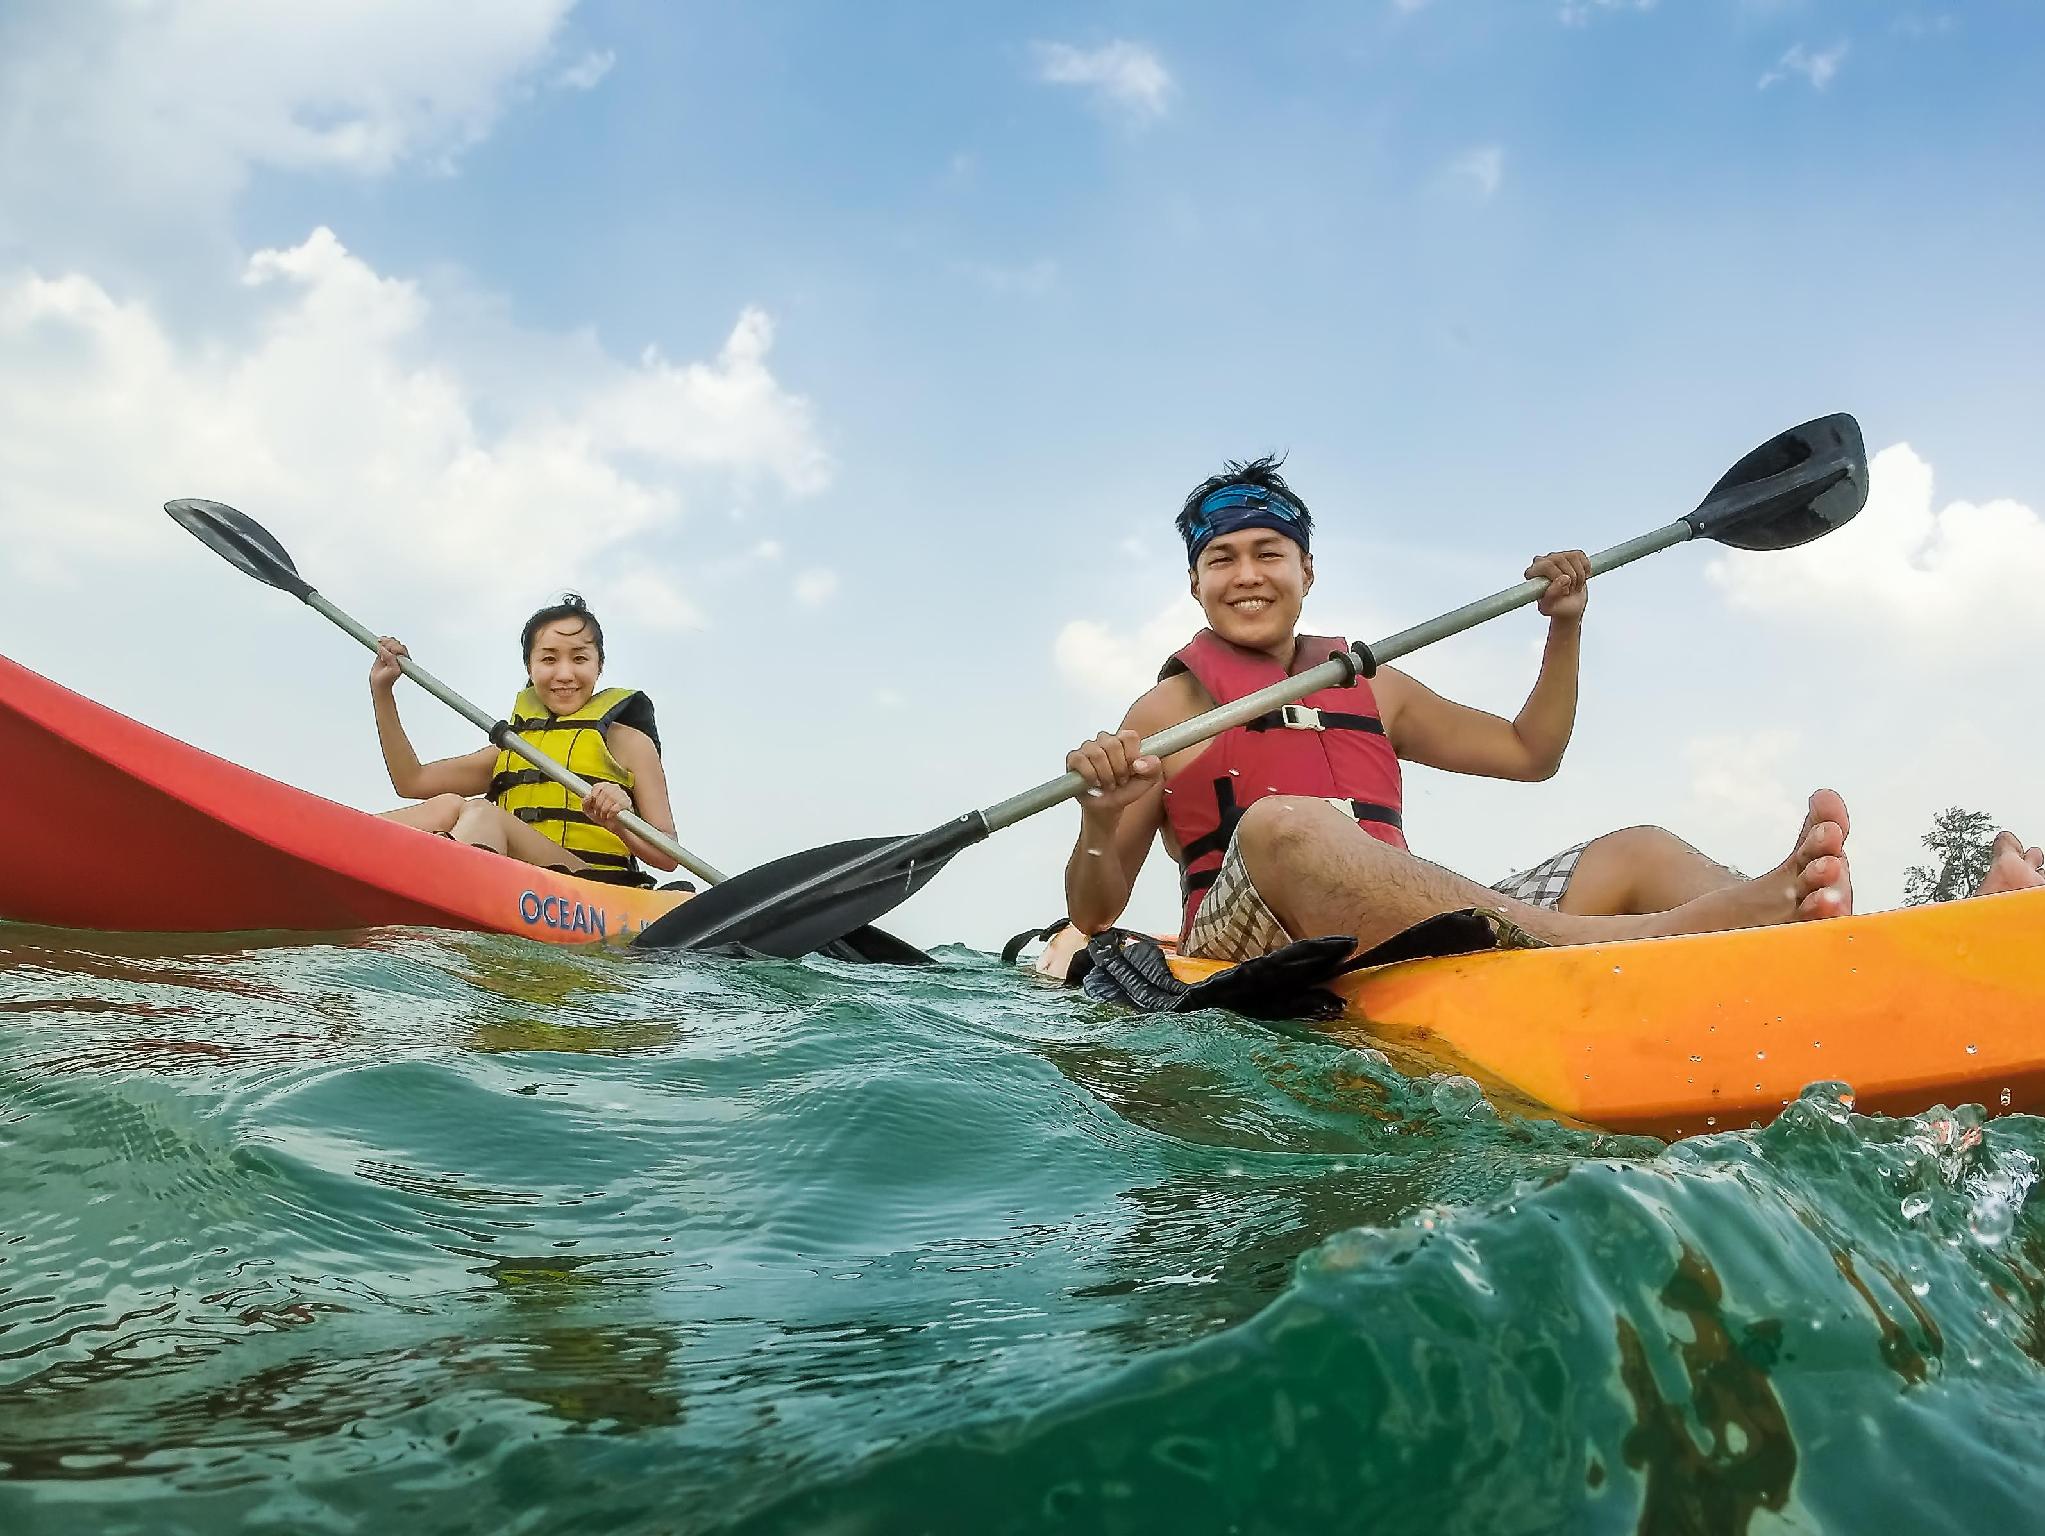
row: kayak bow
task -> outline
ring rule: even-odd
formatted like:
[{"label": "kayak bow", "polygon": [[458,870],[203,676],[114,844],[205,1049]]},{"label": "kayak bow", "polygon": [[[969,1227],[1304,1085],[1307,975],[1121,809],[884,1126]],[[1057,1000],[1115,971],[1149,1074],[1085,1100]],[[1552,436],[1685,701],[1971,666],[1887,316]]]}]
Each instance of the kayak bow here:
[{"label": "kayak bow", "polygon": [[69,786],[87,809],[74,819],[30,815],[10,829],[10,855],[0,862],[0,918],[98,930],[153,932],[332,931],[382,925],[412,925],[510,933],[552,942],[580,944],[626,939],[686,899],[686,894],[610,886],[536,867],[419,832],[293,788],[155,731],[0,657],[0,752],[23,784]]}]

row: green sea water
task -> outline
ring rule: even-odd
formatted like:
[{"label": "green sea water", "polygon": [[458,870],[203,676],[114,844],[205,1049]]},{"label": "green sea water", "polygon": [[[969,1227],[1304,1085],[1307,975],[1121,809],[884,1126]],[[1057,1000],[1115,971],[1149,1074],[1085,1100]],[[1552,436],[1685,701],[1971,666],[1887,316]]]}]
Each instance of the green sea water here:
[{"label": "green sea water", "polygon": [[2013,1532],[2036,1529],[2045,1489],[2045,1227],[2034,1192],[2045,1122],[1957,1108],[1903,1120],[1861,1118],[1813,1093],[1769,1127],[1665,1145],[1502,1116],[1465,1080],[1224,1014],[1147,1019],[1086,1002],[959,949],[932,971],[563,952],[515,940],[401,932],[246,945],[0,930],[0,1532],[1207,1532]]}]

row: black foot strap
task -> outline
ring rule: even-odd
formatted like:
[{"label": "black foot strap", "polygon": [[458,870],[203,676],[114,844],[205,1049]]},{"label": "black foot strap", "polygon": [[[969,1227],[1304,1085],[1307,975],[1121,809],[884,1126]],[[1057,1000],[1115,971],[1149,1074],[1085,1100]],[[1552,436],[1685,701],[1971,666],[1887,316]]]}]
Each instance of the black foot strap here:
[{"label": "black foot strap", "polygon": [[1070,925],[1069,917],[1061,917],[1041,929],[1026,930],[1011,937],[1004,945],[1000,953],[1001,962],[1006,965],[1016,963],[1023,949],[1032,943],[1049,940]]},{"label": "black foot strap", "polygon": [[1084,966],[1075,965],[1075,979],[1092,999],[1131,1006],[1141,1011],[1182,1013],[1212,1008],[1228,1009],[1258,1019],[1324,1019],[1340,1016],[1342,1000],[1322,985],[1344,969],[1355,940],[1343,935],[1301,940],[1191,985],[1173,975],[1162,949],[1151,936],[1111,929],[1089,941]]}]

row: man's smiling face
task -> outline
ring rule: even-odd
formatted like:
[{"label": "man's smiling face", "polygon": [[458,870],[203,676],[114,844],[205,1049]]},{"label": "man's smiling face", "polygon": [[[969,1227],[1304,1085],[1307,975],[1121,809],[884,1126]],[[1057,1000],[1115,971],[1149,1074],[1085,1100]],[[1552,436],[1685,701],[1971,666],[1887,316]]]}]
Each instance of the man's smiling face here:
[{"label": "man's smiling face", "polygon": [[1270,652],[1288,661],[1305,594],[1313,584],[1312,558],[1291,538],[1272,529],[1250,528],[1213,539],[1202,549],[1190,575],[1191,592],[1201,604],[1209,626],[1223,639],[1242,648]]}]

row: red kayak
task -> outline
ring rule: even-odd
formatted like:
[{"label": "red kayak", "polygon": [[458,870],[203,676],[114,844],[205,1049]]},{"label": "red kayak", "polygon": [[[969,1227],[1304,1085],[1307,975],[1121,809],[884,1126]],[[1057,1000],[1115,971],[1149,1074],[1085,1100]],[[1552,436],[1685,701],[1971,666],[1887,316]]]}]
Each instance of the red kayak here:
[{"label": "red kayak", "polygon": [[625,940],[686,898],[686,894],[622,888],[568,876],[453,843],[317,797],[187,745],[84,698],[0,656],[0,752],[19,783],[75,790],[76,817],[27,816],[9,827],[10,852],[0,864],[0,919],[97,930],[153,932],[337,931],[385,924],[502,932],[571,945]]}]

